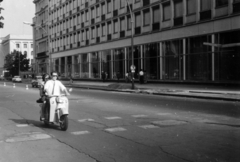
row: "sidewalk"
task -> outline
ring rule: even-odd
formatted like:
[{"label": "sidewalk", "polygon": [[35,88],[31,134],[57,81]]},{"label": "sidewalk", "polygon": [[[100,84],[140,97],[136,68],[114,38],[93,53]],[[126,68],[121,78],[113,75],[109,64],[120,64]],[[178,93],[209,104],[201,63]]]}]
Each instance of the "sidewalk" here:
[{"label": "sidewalk", "polygon": [[67,86],[72,87],[76,87],[89,89],[93,89],[111,91],[125,92],[134,93],[141,93],[155,95],[173,96],[184,97],[198,98],[207,99],[221,100],[230,101],[240,101],[240,87],[229,87],[216,85],[200,85],[174,84],[165,84],[157,83],[159,84],[150,83],[144,84],[134,83],[135,87],[134,91],[132,88],[132,83],[126,83],[122,82],[118,83],[114,82],[110,82],[88,81],[75,81],[71,84],[67,81],[61,81]]}]

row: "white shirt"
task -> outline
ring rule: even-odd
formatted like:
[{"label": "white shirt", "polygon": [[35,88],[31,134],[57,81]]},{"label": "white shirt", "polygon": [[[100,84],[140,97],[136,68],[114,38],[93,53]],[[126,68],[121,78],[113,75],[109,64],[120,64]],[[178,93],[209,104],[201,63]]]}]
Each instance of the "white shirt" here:
[{"label": "white shirt", "polygon": [[52,92],[52,95],[61,95],[61,91],[64,91],[66,88],[61,82],[57,80],[53,81],[54,80],[50,80],[46,82],[44,86],[44,90],[46,91],[48,89],[51,94]]}]

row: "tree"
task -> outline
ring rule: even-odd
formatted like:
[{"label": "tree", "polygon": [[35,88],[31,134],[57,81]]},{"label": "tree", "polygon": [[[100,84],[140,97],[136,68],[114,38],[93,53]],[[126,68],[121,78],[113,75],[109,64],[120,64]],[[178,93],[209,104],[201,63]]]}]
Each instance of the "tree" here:
[{"label": "tree", "polygon": [[[5,17],[1,16],[1,10],[5,10],[1,7],[0,7],[0,28],[3,28],[4,27],[4,23],[2,22],[1,21],[2,20],[4,20],[4,18]],[[0,4],[2,1],[4,0],[0,0]]]},{"label": "tree", "polygon": [[23,54],[19,51],[14,50],[11,54],[7,54],[5,58],[5,61],[4,68],[9,71],[9,72],[12,76],[17,75],[19,75],[19,55],[20,57],[20,71],[28,71],[30,69],[29,65],[29,61],[31,60],[27,59],[27,54]]}]

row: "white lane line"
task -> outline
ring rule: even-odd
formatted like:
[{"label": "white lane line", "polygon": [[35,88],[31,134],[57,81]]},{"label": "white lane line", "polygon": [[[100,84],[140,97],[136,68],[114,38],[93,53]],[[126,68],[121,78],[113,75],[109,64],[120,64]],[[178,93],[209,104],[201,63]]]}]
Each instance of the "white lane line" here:
[{"label": "white lane line", "polygon": [[110,132],[115,132],[122,131],[126,131],[126,129],[121,127],[118,127],[114,128],[109,128],[105,129],[105,131]]},{"label": "white lane line", "polygon": [[76,135],[80,135],[89,134],[91,132],[87,131],[79,131],[75,132],[71,132],[71,134]]},{"label": "white lane line", "polygon": [[110,120],[121,119],[123,118],[116,116],[112,116],[114,117],[105,117],[103,118]]},{"label": "white lane line", "polygon": [[18,142],[31,141],[35,140],[39,140],[48,139],[52,137],[50,135],[39,132],[32,132],[30,133],[24,133],[16,134],[12,137],[9,138],[4,141],[8,143]]},{"label": "white lane line", "polygon": [[124,92],[112,92],[110,93],[121,94],[130,94],[132,93]]},{"label": "white lane line", "polygon": [[149,124],[151,125],[142,125],[138,127],[140,127],[146,129],[159,128],[158,126],[153,125]]},{"label": "white lane line", "polygon": [[132,115],[132,117],[137,118],[147,117],[147,115],[140,114],[138,115]]},{"label": "white lane line", "polygon": [[26,124],[18,124],[15,126],[20,127],[26,127],[30,125]]},{"label": "white lane line", "polygon": [[91,118],[87,119],[83,119],[77,120],[80,122],[92,121],[96,121],[93,119],[89,119]]},{"label": "white lane line", "polygon": [[168,115],[172,115],[169,113],[157,113],[157,115],[163,115],[161,116]]}]

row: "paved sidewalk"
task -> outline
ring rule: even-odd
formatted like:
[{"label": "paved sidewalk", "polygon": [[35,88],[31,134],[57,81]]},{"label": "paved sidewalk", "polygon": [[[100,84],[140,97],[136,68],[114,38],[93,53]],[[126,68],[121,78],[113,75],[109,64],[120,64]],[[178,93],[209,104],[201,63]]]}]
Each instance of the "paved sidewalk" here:
[{"label": "paved sidewalk", "polygon": [[210,99],[220,100],[231,101],[240,101],[240,88],[239,86],[233,87],[214,85],[201,85],[173,84],[160,84],[162,83],[154,84],[143,84],[135,83],[135,88],[133,91],[131,83],[124,83],[108,82],[86,81],[75,81],[71,84],[67,81],[62,81],[66,86],[83,88],[90,89],[94,89],[112,91],[126,92],[133,93],[142,93],[156,95],[172,96],[185,97],[197,98]]}]

